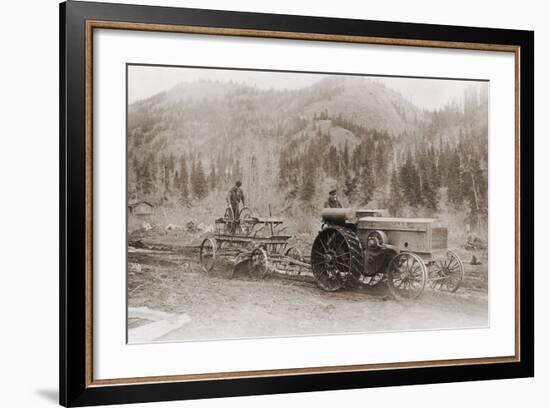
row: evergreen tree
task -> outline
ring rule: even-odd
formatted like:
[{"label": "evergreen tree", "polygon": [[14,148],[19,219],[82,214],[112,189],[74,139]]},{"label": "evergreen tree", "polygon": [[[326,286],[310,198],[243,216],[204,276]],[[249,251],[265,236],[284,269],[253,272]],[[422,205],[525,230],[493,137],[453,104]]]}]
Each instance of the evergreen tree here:
[{"label": "evergreen tree", "polygon": [[180,165],[178,181],[178,187],[180,195],[180,201],[182,204],[186,204],[189,198],[189,178],[186,161],[184,154],[180,158],[179,165]]},{"label": "evergreen tree", "polygon": [[224,184],[228,181],[227,174],[227,160],[220,152],[217,157],[216,161],[217,175],[218,184],[220,183],[224,183]]},{"label": "evergreen tree", "polygon": [[433,212],[437,211],[438,205],[438,195],[433,183],[432,179],[429,174],[428,163],[424,162],[420,170],[422,200],[427,209],[431,210]]},{"label": "evergreen tree", "polygon": [[424,203],[421,178],[420,173],[417,168],[417,166],[413,164],[410,169],[411,175],[410,173],[411,188],[410,203],[412,207],[418,208],[422,207]]},{"label": "evergreen tree", "polygon": [[194,168],[194,172],[192,178],[192,183],[193,193],[194,197],[200,200],[206,197],[208,193],[208,186],[201,159],[199,157],[196,162]]},{"label": "evergreen tree", "polygon": [[170,191],[170,172],[168,163],[166,163],[163,168],[163,173],[164,187],[164,191],[165,193],[169,191]]},{"label": "evergreen tree", "polygon": [[377,172],[376,177],[376,184],[380,186],[385,186],[387,183],[387,169],[388,155],[383,144],[379,142],[375,150],[375,167]]},{"label": "evergreen tree", "polygon": [[350,162],[349,153],[348,143],[346,139],[344,146],[344,149],[342,153],[342,166],[344,171],[345,171],[350,168],[349,167]]},{"label": "evergreen tree", "polygon": [[447,179],[447,193],[449,202],[457,209],[458,209],[462,206],[464,198],[463,177],[463,172],[461,159],[457,148],[451,155]]},{"label": "evergreen tree", "polygon": [[300,185],[297,168],[296,170],[294,167],[288,167],[290,168],[289,175],[289,184],[290,188],[287,194],[287,199],[296,199],[298,196],[300,192]]},{"label": "evergreen tree", "polygon": [[400,182],[400,177],[398,172],[394,167],[392,170],[390,185],[389,208],[391,214],[395,215],[399,215],[403,202],[403,190],[402,186]]},{"label": "evergreen tree", "polygon": [[409,205],[413,205],[414,199],[414,191],[413,193],[414,185],[414,177],[411,171],[413,171],[412,157],[409,151],[406,161],[400,168],[399,173],[399,184],[401,187],[402,196],[405,202]]},{"label": "evergreen tree", "polygon": [[214,161],[212,161],[210,167],[210,172],[208,178],[208,184],[211,191],[212,189],[212,191],[216,188],[217,184],[217,175]]},{"label": "evergreen tree", "polygon": [[422,206],[423,202],[421,180],[420,175],[416,166],[414,163],[411,152],[409,151],[405,162],[401,167],[399,173],[400,183],[402,191],[402,195],[405,202],[412,207],[418,208]]},{"label": "evergreen tree", "polygon": [[159,158],[158,165],[158,172],[160,180],[161,186],[160,184],[159,188],[162,188],[163,195],[167,188],[167,182],[168,184],[167,175],[167,160],[165,155],[161,154]]},{"label": "evergreen tree", "polygon": [[289,184],[289,171],[288,164],[286,159],[286,155],[282,149],[279,154],[278,171],[278,178],[277,182],[279,190],[283,190],[287,188]]},{"label": "evergreen tree", "polygon": [[190,189],[191,194],[194,194],[195,188],[196,172],[196,159],[194,156],[191,161],[191,166],[190,177],[189,181]]},{"label": "evergreen tree", "polygon": [[441,180],[440,169],[437,162],[437,157],[434,149],[432,144],[428,153],[428,171],[429,177],[433,187],[437,192],[441,186]]},{"label": "evergreen tree", "polygon": [[337,148],[331,145],[328,151],[328,156],[327,161],[329,166],[329,170],[328,172],[329,176],[336,178],[340,177],[340,169]]},{"label": "evergreen tree", "polygon": [[302,201],[307,202],[311,202],[312,199],[315,193],[315,171],[313,162],[310,160],[308,160],[305,165],[303,175],[301,192],[300,197]]},{"label": "evergreen tree", "polygon": [[360,200],[362,205],[368,205],[371,201],[374,195],[374,191],[376,186],[373,168],[371,161],[368,157],[368,154],[365,153],[361,174],[361,183]]},{"label": "evergreen tree", "polygon": [[139,183],[140,176],[139,171],[140,173],[140,164],[137,155],[133,154],[131,158],[130,163],[130,170],[134,176],[134,180],[136,180],[136,186],[138,182]]},{"label": "evergreen tree", "polygon": [[357,194],[358,181],[357,177],[353,175],[349,168],[343,171],[345,175],[344,182],[344,194],[346,198],[347,198],[349,202],[353,202],[355,198],[356,192]]},{"label": "evergreen tree", "polygon": [[149,153],[146,159],[142,162],[140,174],[141,183],[140,184],[140,189],[144,197],[149,196],[153,191],[153,187],[155,183],[153,172],[153,168],[155,167],[155,162],[153,153]]},{"label": "evergreen tree", "polygon": [[468,206],[468,210],[467,217],[470,223],[479,227],[482,220],[486,219],[486,210],[487,206],[486,199],[486,193],[482,193],[482,191],[486,191],[486,185],[484,181],[486,178],[478,160],[477,157],[471,157],[464,166],[464,187],[465,199]]}]

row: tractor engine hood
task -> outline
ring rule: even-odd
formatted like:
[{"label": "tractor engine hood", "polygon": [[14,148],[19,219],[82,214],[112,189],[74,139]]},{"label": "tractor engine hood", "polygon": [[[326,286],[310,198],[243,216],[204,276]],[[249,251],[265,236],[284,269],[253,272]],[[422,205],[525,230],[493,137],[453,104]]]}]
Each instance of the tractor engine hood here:
[{"label": "tractor engine hood", "polygon": [[355,211],[351,208],[326,208],[322,210],[321,216],[324,223],[342,225],[348,222],[352,223],[356,222],[356,215]]}]

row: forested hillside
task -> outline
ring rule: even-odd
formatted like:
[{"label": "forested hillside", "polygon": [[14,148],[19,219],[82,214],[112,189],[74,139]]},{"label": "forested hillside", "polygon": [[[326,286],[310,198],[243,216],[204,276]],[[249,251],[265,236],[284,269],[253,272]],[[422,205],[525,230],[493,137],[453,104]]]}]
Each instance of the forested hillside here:
[{"label": "forested hillside", "polygon": [[488,90],[486,85],[474,85],[465,92],[462,101],[450,101],[446,106],[434,111],[421,110],[393,90],[376,81],[362,77],[331,76],[301,90],[265,90],[237,83],[201,81],[181,84],[168,91],[130,105],[128,111],[128,162],[129,198],[145,199],[160,207],[193,208],[202,204],[216,202],[216,211],[224,206],[224,195],[237,179],[242,180],[249,206],[259,213],[266,214],[270,205],[274,213],[307,220],[300,228],[308,229],[309,220],[317,220],[329,189],[337,188],[343,204],[355,207],[388,208],[393,215],[414,216],[452,216],[458,223],[466,222],[478,230],[485,231],[487,212],[487,150]]}]

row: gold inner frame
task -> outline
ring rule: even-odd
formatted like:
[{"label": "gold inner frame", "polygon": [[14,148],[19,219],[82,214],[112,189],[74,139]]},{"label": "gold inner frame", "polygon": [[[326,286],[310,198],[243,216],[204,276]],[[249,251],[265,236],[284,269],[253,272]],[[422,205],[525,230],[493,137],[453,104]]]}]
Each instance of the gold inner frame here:
[{"label": "gold inner frame", "polygon": [[[520,204],[520,46],[510,45],[388,38],[378,37],[322,34],[190,26],[119,22],[114,21],[87,20],[85,36],[86,53],[85,70],[85,98],[86,102],[85,117],[85,149],[86,161],[85,190],[86,204],[85,265],[86,307],[85,386],[90,387],[152,383],[229,379],[326,373],[349,372],[428,367],[455,366],[477,364],[511,363],[520,361]],[[93,372],[93,33],[93,29],[114,29],[138,31],[162,32],[285,39],[390,45],[504,52],[513,52],[515,59],[515,248],[515,352],[513,356],[490,357],[373,364],[366,364],[243,371],[145,377],[135,377],[108,379],[93,379]]]}]

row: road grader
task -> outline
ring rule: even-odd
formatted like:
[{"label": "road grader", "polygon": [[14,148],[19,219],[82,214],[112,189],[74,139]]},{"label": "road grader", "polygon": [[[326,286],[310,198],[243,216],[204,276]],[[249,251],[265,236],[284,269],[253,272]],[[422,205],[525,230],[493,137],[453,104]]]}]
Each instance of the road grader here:
[{"label": "road grader", "polygon": [[439,220],[432,218],[389,218],[381,211],[329,208],[322,211],[323,226],[313,242],[310,259],[312,272],[319,286],[326,291],[335,291],[351,285],[362,284],[374,286],[386,281],[388,289],[392,296],[398,299],[414,299],[419,297],[427,285],[434,289],[451,292],[455,292],[459,287],[464,275],[464,266],[457,254],[447,249],[448,228],[439,226]]},{"label": "road grader", "polygon": [[265,217],[255,216],[248,207],[243,207],[237,217],[229,206],[225,212],[224,216],[215,220],[213,236],[205,238],[200,247],[200,263],[206,271],[212,270],[219,258],[230,259],[235,267],[244,263],[248,264],[251,275],[256,275],[262,278],[270,273],[274,273],[298,276],[309,269],[309,264],[305,260],[300,250],[296,247],[288,244],[293,237],[285,233],[286,228],[283,224],[283,220],[273,216]]}]

